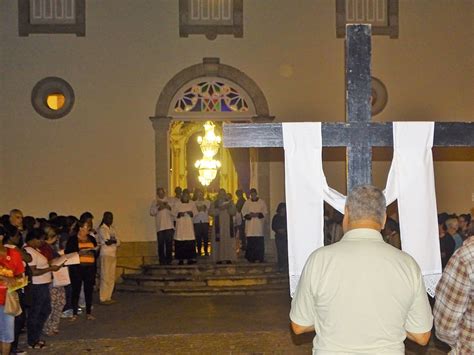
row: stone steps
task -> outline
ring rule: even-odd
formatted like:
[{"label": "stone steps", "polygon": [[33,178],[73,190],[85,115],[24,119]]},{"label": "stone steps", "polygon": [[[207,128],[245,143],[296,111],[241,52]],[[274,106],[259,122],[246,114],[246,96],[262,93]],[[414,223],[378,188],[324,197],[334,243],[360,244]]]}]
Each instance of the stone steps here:
[{"label": "stone steps", "polygon": [[277,268],[275,264],[271,263],[264,263],[254,264],[244,263],[229,264],[215,264],[207,263],[188,265],[158,265],[154,264],[150,265],[145,265],[142,267],[144,274],[151,275],[195,275],[199,274],[208,275],[224,275],[247,274],[256,274],[273,273],[277,272]]},{"label": "stone steps", "polygon": [[186,295],[190,296],[224,294],[248,294],[278,292],[288,292],[288,273],[278,273],[276,265],[271,263],[264,263],[252,264],[242,261],[231,264],[217,264],[201,260],[198,264],[188,265],[161,265],[151,264],[142,266],[142,273],[122,275],[122,283],[116,286],[118,291],[131,292],[148,292],[166,295]]},{"label": "stone steps", "polygon": [[250,286],[212,287],[206,286],[185,288],[187,287],[174,286],[164,287],[163,288],[146,286],[137,286],[125,284],[118,284],[116,287],[116,291],[121,292],[144,293],[148,293],[167,296],[199,296],[222,295],[247,295],[260,294],[283,293],[289,293],[289,288],[287,284],[273,284]]},{"label": "stone steps", "polygon": [[140,286],[160,287],[171,286],[193,287],[206,286],[216,287],[225,286],[246,286],[270,284],[284,283],[288,283],[288,276],[281,274],[248,274],[226,275],[210,275],[204,274],[190,275],[165,275],[129,274],[122,276],[124,284]]}]

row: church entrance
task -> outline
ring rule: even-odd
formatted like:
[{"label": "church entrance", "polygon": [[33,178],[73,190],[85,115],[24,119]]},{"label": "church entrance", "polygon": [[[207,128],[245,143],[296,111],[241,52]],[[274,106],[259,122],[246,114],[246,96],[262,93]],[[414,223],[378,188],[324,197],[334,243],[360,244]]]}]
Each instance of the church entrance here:
[{"label": "church entrance", "polygon": [[234,193],[237,188],[241,188],[246,191],[257,182],[251,181],[251,169],[249,149],[227,149],[222,146],[222,122],[251,122],[255,113],[255,109],[251,99],[244,89],[235,83],[224,78],[216,77],[199,77],[183,85],[174,96],[170,103],[168,115],[172,120],[169,128],[170,168],[169,188],[171,192],[178,186],[192,190],[196,188],[203,188],[213,195],[220,188],[224,188],[227,192]]},{"label": "church entrance", "polygon": [[[191,189],[202,188],[214,194],[220,187],[233,194],[239,187],[246,191],[253,187],[259,189],[261,197],[269,201],[269,165],[258,153],[256,149],[225,149],[220,142],[213,157],[216,162],[215,172],[209,172],[196,165],[203,157],[203,146],[197,140],[205,137],[204,123],[209,122],[214,126],[214,135],[222,138],[222,123],[227,122],[237,123],[242,122],[269,122],[274,118],[269,115],[267,102],[261,90],[252,79],[238,69],[220,63],[219,58],[204,58],[202,64],[197,64],[187,68],[176,74],[164,87],[157,103],[155,114],[151,119],[155,133],[155,158],[156,186],[166,187],[170,195],[176,186]],[[204,180],[202,175],[208,175],[216,174],[212,181]]]}]

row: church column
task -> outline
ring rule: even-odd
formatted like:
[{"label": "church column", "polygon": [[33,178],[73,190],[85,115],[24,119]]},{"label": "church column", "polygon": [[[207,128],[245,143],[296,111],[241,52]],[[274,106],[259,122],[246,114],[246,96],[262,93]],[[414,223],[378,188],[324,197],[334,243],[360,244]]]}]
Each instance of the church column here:
[{"label": "church column", "polygon": [[269,152],[264,149],[258,149],[258,157],[257,180],[258,188],[257,188],[260,199],[261,198],[266,202],[268,210],[268,214],[266,226],[265,231],[265,259],[268,261],[274,261],[276,258],[276,254],[275,241],[271,238],[272,234],[271,227],[271,220],[273,216],[274,212],[272,208],[272,204],[270,186],[270,171]]},{"label": "church column", "polygon": [[170,161],[169,160],[169,130],[171,121],[170,117],[156,117],[150,117],[155,133],[155,177],[156,187],[164,187],[169,192]]},{"label": "church column", "polygon": [[[271,238],[272,234],[271,227],[271,222],[274,212],[272,209],[272,204],[270,186],[270,153],[265,149],[257,149],[254,151],[257,155],[257,163],[256,172],[257,188],[260,199],[261,198],[266,202],[268,210],[268,216],[265,232],[265,259],[268,261],[276,260],[276,252],[275,241]],[[273,122],[275,116],[265,116],[262,115],[251,118],[254,123],[268,123]]]}]

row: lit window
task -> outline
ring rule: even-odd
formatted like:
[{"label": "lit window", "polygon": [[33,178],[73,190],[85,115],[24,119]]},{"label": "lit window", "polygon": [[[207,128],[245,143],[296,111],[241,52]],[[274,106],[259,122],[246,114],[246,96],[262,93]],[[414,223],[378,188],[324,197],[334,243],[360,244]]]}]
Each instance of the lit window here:
[{"label": "lit window", "polygon": [[74,92],[70,84],[63,79],[55,77],[48,77],[39,81],[33,88],[31,96],[31,100],[33,107],[37,113],[43,117],[50,119],[58,119],[67,115],[72,109],[74,104],[75,98]]},{"label": "lit window", "polygon": [[63,94],[59,93],[54,93],[48,95],[46,100],[47,106],[51,109],[56,111],[62,109],[65,103],[65,97]]}]

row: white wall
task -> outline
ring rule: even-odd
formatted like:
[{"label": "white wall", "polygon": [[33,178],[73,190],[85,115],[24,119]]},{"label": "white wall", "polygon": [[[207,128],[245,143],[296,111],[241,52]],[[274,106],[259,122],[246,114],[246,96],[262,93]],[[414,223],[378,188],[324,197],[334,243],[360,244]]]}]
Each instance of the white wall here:
[{"label": "white wall", "polygon": [[[154,191],[154,137],[148,116],[153,116],[155,105],[161,90],[170,78],[185,67],[201,62],[203,57],[220,57],[222,63],[234,66],[253,78],[265,93],[271,111],[277,121],[344,120],[344,97],[343,40],[335,37],[335,1],[300,1],[296,3],[288,0],[244,1],[244,39],[236,39],[230,36],[220,36],[213,42],[200,36],[178,37],[178,5],[176,1],[113,0],[87,1],[86,38],[69,35],[35,35],[18,38],[16,1],[1,0],[0,5],[0,69],[1,73],[0,100],[1,127],[0,160],[0,205],[5,212],[14,207],[23,209],[26,214],[45,216],[51,209],[63,214],[77,214],[90,209],[99,220],[104,210],[113,210],[124,240],[154,240],[154,224],[147,211]],[[390,95],[387,107],[375,120],[472,120],[474,109],[472,101],[473,47],[472,2],[468,0],[436,1],[416,1],[400,0],[400,38],[375,37],[373,41],[373,75],[385,82]],[[470,209],[474,177],[472,153],[469,162],[436,163],[439,209],[461,212]],[[46,120],[33,111],[30,101],[31,91],[36,82],[48,76],[60,76],[74,87],[76,102],[72,112],[61,120]],[[272,212],[283,197],[283,167],[280,154],[273,154],[271,187],[273,194],[270,206]],[[324,165],[331,185],[342,190],[344,186],[343,163],[329,162]],[[387,163],[375,163],[375,182],[382,179]],[[289,66],[293,72],[289,77],[280,74]]]}]

